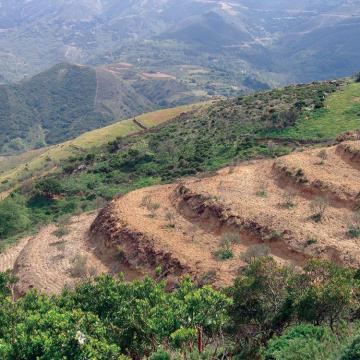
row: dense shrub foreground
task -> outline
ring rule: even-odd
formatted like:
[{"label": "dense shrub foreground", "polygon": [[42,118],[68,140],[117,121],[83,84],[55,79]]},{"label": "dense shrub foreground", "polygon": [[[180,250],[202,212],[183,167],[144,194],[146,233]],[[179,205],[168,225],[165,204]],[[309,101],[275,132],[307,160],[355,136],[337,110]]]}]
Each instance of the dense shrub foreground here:
[{"label": "dense shrub foreground", "polygon": [[0,359],[142,359],[224,359],[228,358],[278,360],[293,359],[360,359],[360,333],[357,326],[359,311],[359,272],[344,268],[319,260],[309,262],[302,273],[277,265],[272,258],[262,256],[248,266],[229,289],[216,290],[208,286],[198,287],[188,279],[184,279],[173,292],[166,291],[165,284],[149,279],[130,283],[106,275],[80,285],[76,290],[66,290],[59,296],[50,297],[32,292],[17,300],[13,300],[13,289],[16,280],[9,274],[0,274]]}]

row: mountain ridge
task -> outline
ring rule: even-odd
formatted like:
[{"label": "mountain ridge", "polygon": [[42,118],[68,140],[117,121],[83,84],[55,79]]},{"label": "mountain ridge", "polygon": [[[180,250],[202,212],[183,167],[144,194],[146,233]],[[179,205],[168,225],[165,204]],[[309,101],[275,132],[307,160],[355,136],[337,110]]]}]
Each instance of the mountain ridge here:
[{"label": "mountain ridge", "polygon": [[[235,78],[240,86],[244,80],[244,74],[269,85],[276,85],[348,76],[358,70],[359,54],[357,47],[357,24],[360,14],[359,0],[332,0],[326,3],[306,1],[298,4],[287,0],[275,1],[249,1],[245,0],[217,1],[185,0],[180,3],[174,0],[160,1],[125,1],[120,4],[113,0],[84,0],[74,1],[56,0],[50,4],[46,1],[39,0],[11,2],[2,0],[0,11],[0,47],[5,50],[0,51],[0,77],[6,82],[22,79],[24,75],[30,76],[62,61],[101,65],[121,61],[137,60],[144,69],[170,71],[172,62],[176,62],[177,71],[186,63],[211,69],[216,66],[224,73],[215,80],[226,85],[233,85],[230,79]],[[319,36],[319,32],[334,40],[314,43],[310,40]],[[156,48],[139,53],[143,42],[149,42]],[[176,49],[167,47],[167,39],[173,40]],[[216,14],[217,20],[209,20],[209,14]],[[165,50],[170,52],[166,57],[161,55]],[[336,49],[335,53],[330,51],[332,44]],[[211,57],[216,54],[216,63]],[[350,63],[346,64],[346,59],[352,59]],[[350,24],[355,21],[353,30]]]},{"label": "mountain ridge", "polygon": [[0,110],[0,153],[13,153],[59,143],[77,136],[87,131],[105,126],[119,120],[128,118],[164,107],[169,107],[196,101],[199,97],[188,88],[173,78],[156,78],[157,74],[149,74],[148,78],[144,77],[142,73],[132,69],[130,74],[127,74],[128,68],[121,65],[110,67],[92,67],[65,63],[61,63],[33,77],[14,84],[0,86],[1,105]]}]

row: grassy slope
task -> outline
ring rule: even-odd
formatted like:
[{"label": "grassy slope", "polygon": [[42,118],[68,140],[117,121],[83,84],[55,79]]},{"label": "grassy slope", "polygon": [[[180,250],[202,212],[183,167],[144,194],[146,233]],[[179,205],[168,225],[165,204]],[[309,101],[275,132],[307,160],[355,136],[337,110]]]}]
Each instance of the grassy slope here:
[{"label": "grassy slope", "polygon": [[[309,123],[326,131],[330,127],[335,127],[331,134],[333,138],[343,131],[352,129],[357,123],[358,116],[350,114],[350,121],[342,120],[342,126],[338,128],[337,117],[329,118],[324,122],[317,122],[318,111],[330,111],[323,106],[334,107],[332,99],[343,99],[335,101],[338,114],[349,114],[354,112],[353,105],[358,94],[360,98],[360,88],[352,83],[341,80],[337,82],[314,83],[300,86],[294,86],[208,104],[178,117],[175,117],[189,107],[146,115],[137,119],[149,126],[160,124],[154,131],[141,133],[137,136],[125,136],[137,131],[131,121],[91,132],[76,140],[50,149],[48,153],[34,159],[32,165],[40,162],[42,166],[38,174],[43,175],[49,165],[56,159],[57,167],[51,176],[39,181],[33,181],[9,198],[7,202],[16,202],[21,211],[29,220],[32,228],[44,223],[55,221],[65,215],[101,207],[107,200],[135,189],[213,170],[234,162],[261,157],[277,157],[291,152],[295,146],[290,142],[276,143],[262,138],[264,133],[273,133],[277,138],[279,133],[289,131],[303,122],[306,115],[313,120]],[[10,230],[10,235],[2,239],[2,243],[11,241],[11,237],[18,235],[19,231]],[[17,182],[21,179],[18,167],[15,172]],[[344,99],[343,95],[352,97],[353,101]],[[49,185],[54,192],[49,196]],[[172,121],[165,121],[174,117]]]},{"label": "grassy slope", "polygon": [[282,130],[272,131],[268,132],[269,136],[299,139],[331,139],[343,132],[360,128],[360,83],[356,83],[350,82],[343,89],[332,94],[325,100],[325,108],[305,113],[302,119],[294,127]]},{"label": "grassy slope", "polygon": [[[100,147],[117,138],[133,134],[142,130],[139,126],[134,123],[132,118],[111,125],[106,127],[88,132],[73,140],[41,150],[31,151],[15,156],[11,156],[0,162],[0,180],[3,190],[14,187],[26,179],[40,176],[45,172],[56,167],[59,162],[71,156],[75,156],[88,151],[93,148]],[[190,111],[204,104],[199,104],[189,105],[147,113],[139,116],[136,119],[145,126],[150,128],[172,119],[183,112]]]}]

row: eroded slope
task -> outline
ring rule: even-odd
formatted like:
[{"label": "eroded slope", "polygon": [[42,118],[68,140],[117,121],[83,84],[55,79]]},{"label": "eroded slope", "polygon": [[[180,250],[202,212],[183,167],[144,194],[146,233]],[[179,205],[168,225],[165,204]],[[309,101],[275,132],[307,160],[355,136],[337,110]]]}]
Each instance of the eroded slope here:
[{"label": "eroded slope", "polygon": [[[187,180],[179,184],[152,187],[136,191],[114,200],[107,208],[103,210],[92,226],[92,236],[109,248],[116,247],[121,250],[125,262],[134,268],[161,271],[164,276],[174,278],[188,272],[200,281],[210,279],[219,285],[229,284],[249,259],[249,255],[258,248],[254,245],[265,244],[268,252],[280,262],[301,266],[307,258],[318,256],[356,267],[360,262],[360,253],[357,239],[349,235],[348,229],[356,223],[356,213],[359,203],[359,173],[351,159],[344,160],[342,155],[345,144],[337,146],[294,153],[279,160],[259,160],[224,169],[207,178]],[[233,257],[227,261],[221,260],[216,255],[224,246],[224,238],[230,234],[236,234],[239,240],[230,245]],[[348,146],[357,147],[360,142],[353,142]]]}]

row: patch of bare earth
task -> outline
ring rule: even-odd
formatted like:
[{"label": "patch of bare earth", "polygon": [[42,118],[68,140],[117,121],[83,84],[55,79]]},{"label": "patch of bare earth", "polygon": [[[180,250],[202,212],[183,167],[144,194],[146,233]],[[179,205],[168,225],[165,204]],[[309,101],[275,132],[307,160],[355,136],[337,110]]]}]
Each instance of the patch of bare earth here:
[{"label": "patch of bare earth", "polygon": [[[359,172],[350,159],[343,159],[341,146],[297,152],[277,160],[260,160],[230,168],[226,168],[207,178],[189,180],[179,184],[152,187],[133,192],[115,200],[99,214],[91,229],[92,237],[106,248],[119,250],[127,266],[152,273],[157,268],[156,274],[175,281],[180,275],[190,274],[200,281],[210,280],[218,286],[230,284],[245,264],[246,254],[257,252],[255,246],[266,245],[267,250],[278,262],[300,266],[310,257],[320,257],[351,266],[358,266],[360,262],[359,240],[348,236],[348,230],[359,204],[360,181]],[[231,245],[232,259],[224,261],[214,255],[223,246],[224,238],[229,234],[235,234],[240,241]],[[323,213],[318,223],[312,218],[320,203]],[[355,148],[360,142],[355,142],[350,145]]]},{"label": "patch of bare earth", "polygon": [[16,290],[17,294],[21,295],[30,289],[35,288],[43,292],[52,294],[61,292],[65,286],[72,288],[78,283],[89,277],[107,273],[116,274],[125,270],[128,279],[132,279],[133,273],[124,269],[119,261],[108,254],[104,258],[98,246],[91,242],[88,235],[90,226],[97,214],[84,214],[70,219],[66,227],[66,232],[61,236],[56,232],[60,229],[55,225],[50,225],[43,228],[34,236],[24,239],[15,246],[9,249],[5,253],[0,255],[0,271],[11,270],[19,278]]}]

